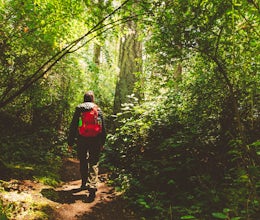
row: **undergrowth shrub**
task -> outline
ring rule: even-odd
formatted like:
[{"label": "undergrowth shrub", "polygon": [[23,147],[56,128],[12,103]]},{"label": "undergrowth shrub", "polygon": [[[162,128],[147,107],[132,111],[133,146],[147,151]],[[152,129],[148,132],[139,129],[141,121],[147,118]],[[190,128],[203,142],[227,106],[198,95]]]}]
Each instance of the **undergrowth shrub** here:
[{"label": "undergrowth shrub", "polygon": [[[0,160],[5,162],[8,167],[5,169],[9,169],[8,175],[13,178],[28,178],[40,181],[50,185],[56,185],[60,182],[59,171],[62,162],[62,158],[65,154],[65,136],[64,134],[59,133],[53,129],[44,127],[40,127],[38,130],[34,130],[29,126],[18,120],[16,130],[12,127],[8,127],[4,129],[7,123],[0,126],[2,128],[0,134],[0,143],[1,149]],[[15,119],[8,115],[8,121],[15,121]]]},{"label": "undergrowth shrub", "polygon": [[[148,219],[233,219],[252,219],[258,215],[259,211],[257,207],[259,191],[259,165],[254,159],[254,164],[243,163],[243,159],[248,160],[240,146],[235,147],[232,143],[232,138],[222,137],[225,132],[234,133],[233,127],[222,127],[222,116],[227,114],[229,106],[213,111],[213,106],[201,113],[202,109],[200,105],[189,104],[190,99],[184,100],[173,93],[159,101],[147,103],[140,106],[134,102],[124,106],[122,113],[117,115],[117,130],[109,136],[108,145],[106,153],[106,163],[113,167],[111,179],[114,179],[114,184],[121,187],[130,203]],[[184,110],[183,103],[187,104]]]}]

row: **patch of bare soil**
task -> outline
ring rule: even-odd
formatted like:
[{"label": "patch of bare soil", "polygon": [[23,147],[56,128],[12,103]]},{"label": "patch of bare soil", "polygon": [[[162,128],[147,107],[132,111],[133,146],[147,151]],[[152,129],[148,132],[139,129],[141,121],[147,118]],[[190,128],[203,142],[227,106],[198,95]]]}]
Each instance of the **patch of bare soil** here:
[{"label": "patch of bare soil", "polygon": [[20,211],[15,216],[15,220],[24,219],[28,220],[33,219],[37,219],[26,210],[26,205],[29,199],[35,203],[40,203],[47,204],[48,208],[46,211],[49,215],[39,219],[62,220],[120,220],[134,220],[138,219],[133,212],[128,209],[126,203],[118,193],[111,187],[107,185],[107,174],[103,173],[99,176],[100,181],[98,184],[98,189],[94,200],[90,200],[88,191],[79,189],[81,183],[79,171],[79,162],[75,159],[65,159],[63,165],[61,172],[61,177],[64,183],[60,186],[56,188],[51,188],[40,183],[29,180],[10,181],[4,189],[9,192],[3,195],[0,195],[3,200],[10,202],[16,202],[20,200],[21,207]]}]

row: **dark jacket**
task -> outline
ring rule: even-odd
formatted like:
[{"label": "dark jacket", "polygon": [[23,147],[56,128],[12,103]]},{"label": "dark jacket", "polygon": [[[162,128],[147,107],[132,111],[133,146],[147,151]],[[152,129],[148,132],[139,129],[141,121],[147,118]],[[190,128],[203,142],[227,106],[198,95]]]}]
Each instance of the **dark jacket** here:
[{"label": "dark jacket", "polygon": [[[95,105],[94,103],[90,102],[85,102],[78,105],[75,110],[72,121],[70,126],[68,140],[68,145],[71,146],[74,144],[75,144],[77,138],[79,138],[79,134],[78,129],[79,119],[82,112],[90,111]],[[98,112],[100,119],[101,117],[102,125],[102,133],[100,134],[96,137],[88,137],[91,138],[96,139],[97,143],[98,141],[101,147],[102,146],[105,144],[106,134],[105,125],[104,121],[103,114],[100,108],[98,108]],[[82,137],[85,138],[87,137]]]}]

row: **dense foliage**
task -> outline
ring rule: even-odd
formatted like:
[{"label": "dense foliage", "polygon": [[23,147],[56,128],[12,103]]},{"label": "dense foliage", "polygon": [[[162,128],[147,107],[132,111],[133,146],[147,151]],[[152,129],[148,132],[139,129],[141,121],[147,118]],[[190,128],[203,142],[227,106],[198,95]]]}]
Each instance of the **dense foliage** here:
[{"label": "dense foliage", "polygon": [[257,24],[259,23],[259,10],[258,5],[244,1],[240,3],[228,1],[162,1],[145,6],[151,16],[146,18],[151,20],[150,33],[146,46],[147,53],[146,68],[150,71],[145,84],[150,90],[146,92],[147,100],[140,106],[133,104],[126,105],[122,114],[118,116],[119,127],[110,138],[108,153],[108,161],[116,167],[114,171],[129,200],[143,211],[148,219],[256,219],[260,212],[259,207],[259,191],[260,187],[259,170],[259,85],[259,57],[257,53],[259,48]]},{"label": "dense foliage", "polygon": [[[111,60],[114,56],[106,51],[103,58],[105,60],[100,68],[101,75],[93,60],[92,42],[87,44],[90,39],[95,39],[99,43],[98,38],[94,38],[96,33],[87,35],[88,31],[95,26],[100,17],[99,13],[101,9],[98,4],[92,10],[88,1],[18,1],[0,1],[0,99],[0,154],[0,186],[3,180],[27,178],[54,186],[60,182],[59,171],[63,157],[68,155],[66,141],[67,137],[66,133],[76,104],[81,101],[85,90],[92,89],[96,92],[96,98],[99,103],[104,103],[104,109],[112,109],[114,84],[116,73],[111,74],[115,68]],[[110,2],[107,2],[102,10],[104,14],[111,12]],[[89,37],[77,45],[78,39],[85,35]],[[2,210],[6,211],[8,207],[2,208],[2,202],[0,202],[0,219]],[[9,214],[15,219],[14,213],[9,210]],[[100,44],[107,44],[104,40],[100,39]],[[106,37],[109,39],[109,32]]]},{"label": "dense foliage", "polygon": [[[106,148],[101,162],[111,170],[111,182],[122,191],[133,207],[146,219],[233,219],[255,219],[260,215],[259,204],[260,179],[259,170],[260,139],[259,96],[260,81],[259,70],[259,15],[260,9],[257,1],[235,0],[173,0],[156,1],[158,0],[123,1],[121,7],[118,1],[29,0],[19,1],[10,0],[0,2],[0,140],[0,180],[9,177],[11,172],[13,178],[31,178],[55,186],[59,181],[58,172],[62,157],[67,156],[66,147],[66,134],[75,106],[82,101],[82,95],[85,90],[93,90],[96,95],[96,101],[104,111],[109,135]],[[111,117],[116,104],[116,110],[125,100],[131,100],[123,105],[121,111],[115,116]],[[2,204],[0,200],[0,218],[4,218]]]}]

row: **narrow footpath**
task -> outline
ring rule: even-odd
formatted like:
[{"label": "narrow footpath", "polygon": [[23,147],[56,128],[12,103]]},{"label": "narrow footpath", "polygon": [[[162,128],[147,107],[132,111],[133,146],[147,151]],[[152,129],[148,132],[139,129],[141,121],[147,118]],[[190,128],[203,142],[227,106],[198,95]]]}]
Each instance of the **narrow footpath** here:
[{"label": "narrow footpath", "polygon": [[[128,210],[126,202],[122,198],[120,194],[116,192],[113,188],[107,185],[107,174],[101,173],[99,177],[98,189],[96,193],[96,197],[94,201],[90,201],[88,197],[88,190],[79,191],[80,182],[79,163],[76,159],[65,159],[61,171],[61,178],[64,184],[56,188],[53,188],[31,180],[12,180],[3,188],[9,193],[0,194],[2,200],[12,203],[19,204],[19,208],[15,210],[18,213],[14,213],[15,220],[31,220],[35,219],[62,220],[138,220],[133,211]],[[36,214],[37,210],[46,213],[41,217]],[[32,209],[33,203],[37,208]]]}]

